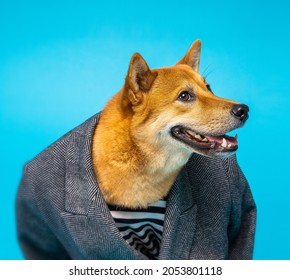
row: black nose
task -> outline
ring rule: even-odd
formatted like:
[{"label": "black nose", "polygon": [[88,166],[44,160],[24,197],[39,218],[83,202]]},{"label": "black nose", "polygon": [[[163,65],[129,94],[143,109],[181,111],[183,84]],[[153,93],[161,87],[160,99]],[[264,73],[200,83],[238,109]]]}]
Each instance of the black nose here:
[{"label": "black nose", "polygon": [[233,107],[231,112],[233,116],[243,122],[245,122],[248,118],[249,107],[247,105],[243,104],[235,104]]}]

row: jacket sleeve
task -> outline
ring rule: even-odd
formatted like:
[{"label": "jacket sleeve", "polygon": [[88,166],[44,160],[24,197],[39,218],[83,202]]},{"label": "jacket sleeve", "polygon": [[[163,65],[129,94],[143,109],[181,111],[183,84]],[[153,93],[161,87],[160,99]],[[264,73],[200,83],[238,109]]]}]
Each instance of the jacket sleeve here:
[{"label": "jacket sleeve", "polygon": [[19,243],[25,258],[28,259],[39,259],[43,260],[54,259],[70,259],[66,251],[60,243],[49,227],[49,225],[42,215],[37,205],[37,202],[34,191],[34,176],[29,174],[29,168],[26,166],[18,191],[16,201],[16,211],[17,233]]},{"label": "jacket sleeve", "polygon": [[250,188],[246,179],[244,175],[238,165],[234,156],[234,164],[232,165],[236,176],[233,176],[232,187],[232,211],[228,230],[229,240],[229,259],[242,260],[253,259],[254,240],[256,225],[256,207]]}]

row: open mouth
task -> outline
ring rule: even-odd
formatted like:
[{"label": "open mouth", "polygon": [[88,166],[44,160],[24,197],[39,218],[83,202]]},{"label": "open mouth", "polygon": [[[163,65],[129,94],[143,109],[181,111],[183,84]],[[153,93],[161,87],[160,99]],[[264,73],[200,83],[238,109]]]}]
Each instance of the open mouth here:
[{"label": "open mouth", "polygon": [[202,135],[182,126],[176,126],[171,129],[171,135],[176,139],[194,148],[204,150],[209,150],[211,149],[215,151],[220,153],[227,152],[235,152],[238,148],[237,135],[233,137],[225,135],[218,136]]}]

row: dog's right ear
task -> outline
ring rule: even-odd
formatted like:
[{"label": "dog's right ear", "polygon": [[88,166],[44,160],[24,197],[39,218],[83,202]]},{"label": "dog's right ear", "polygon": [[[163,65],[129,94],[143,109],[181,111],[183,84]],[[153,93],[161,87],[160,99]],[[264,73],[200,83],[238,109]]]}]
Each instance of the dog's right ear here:
[{"label": "dog's right ear", "polygon": [[201,46],[201,40],[196,40],[191,46],[185,55],[177,64],[186,64],[193,68],[197,73],[199,69],[200,58]]},{"label": "dog's right ear", "polygon": [[128,73],[126,79],[126,83],[129,88],[128,96],[130,101],[134,105],[141,103],[143,98],[143,94],[149,91],[153,82],[157,76],[157,72],[152,72],[144,59],[139,53],[135,53],[132,57],[130,63]]}]

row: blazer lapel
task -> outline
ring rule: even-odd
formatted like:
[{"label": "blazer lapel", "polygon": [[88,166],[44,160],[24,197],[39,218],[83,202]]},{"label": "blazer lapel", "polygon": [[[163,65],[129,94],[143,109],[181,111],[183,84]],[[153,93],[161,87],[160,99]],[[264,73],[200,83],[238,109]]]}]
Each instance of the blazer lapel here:
[{"label": "blazer lapel", "polygon": [[65,208],[67,212],[78,214],[86,215],[89,210],[90,203],[97,192],[98,186],[93,168],[91,148],[93,134],[99,118],[99,114],[90,119],[81,126],[75,129],[75,133],[72,133],[71,137],[69,140],[67,154],[65,181]]},{"label": "blazer lapel", "polygon": [[128,245],[121,235],[108,209],[104,209],[102,201],[104,199],[97,194],[93,199],[90,205],[88,214],[86,215],[74,214],[66,212],[61,213],[65,227],[69,233],[71,245],[69,244],[70,248],[74,248],[76,255],[71,257],[78,259],[96,259],[135,260],[147,259],[146,257]]},{"label": "blazer lapel", "polygon": [[196,219],[197,207],[194,200],[194,194],[189,181],[185,167],[178,176],[169,194],[165,216],[162,240],[161,249],[159,259],[188,259],[190,254],[195,233]]},{"label": "blazer lapel", "polygon": [[[189,259],[193,257],[201,259],[207,258],[212,259],[222,256],[215,253],[217,247],[224,252],[227,252],[227,239],[226,235],[230,210],[230,196],[229,192],[230,188],[227,176],[224,170],[224,159],[205,157],[194,153],[179,175],[170,193],[169,201],[164,224],[164,236],[162,252],[159,258],[170,259]],[[222,233],[220,232],[223,227],[225,229]],[[209,239],[215,240],[213,244]]]},{"label": "blazer lapel", "polygon": [[71,237],[72,247],[77,247],[82,256],[81,258],[87,259],[143,259],[146,257],[134,250],[128,245],[121,235],[115,224],[98,186],[97,180],[94,172],[91,154],[92,140],[93,134],[98,121],[99,115],[96,115],[73,133],[69,143],[69,147],[67,151],[67,156],[65,180],[65,212],[62,213],[64,224]]}]

